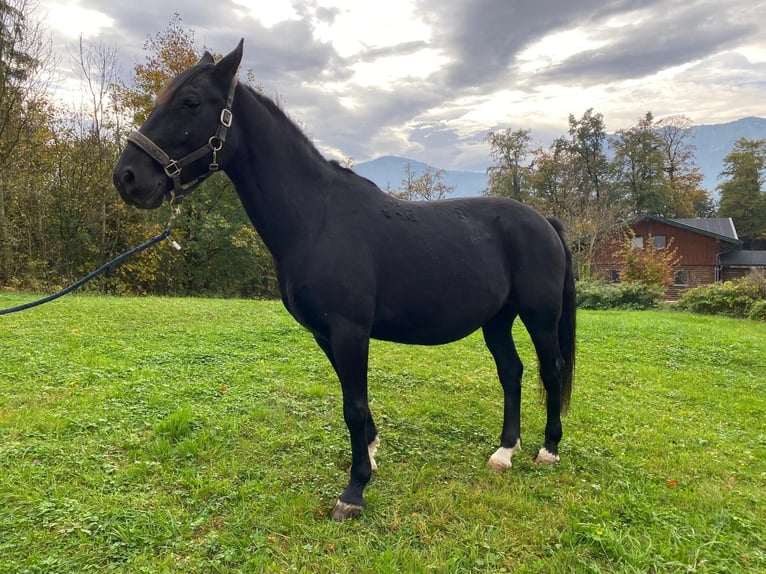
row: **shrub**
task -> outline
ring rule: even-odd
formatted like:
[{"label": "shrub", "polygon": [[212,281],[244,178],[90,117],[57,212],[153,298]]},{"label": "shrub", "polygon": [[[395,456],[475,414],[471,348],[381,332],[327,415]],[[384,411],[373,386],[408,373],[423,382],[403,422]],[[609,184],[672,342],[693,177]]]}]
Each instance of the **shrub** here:
[{"label": "shrub", "polygon": [[646,309],[656,306],[664,295],[664,290],[658,286],[651,286],[636,282],[627,282],[615,284],[611,284],[598,280],[585,280],[577,282],[577,303],[579,308],[596,310],[613,309]]},{"label": "shrub", "polygon": [[753,302],[748,314],[748,318],[756,320],[766,321],[766,299],[762,299]]},{"label": "shrub", "polygon": [[624,234],[622,246],[618,254],[623,263],[622,277],[626,282],[665,287],[671,285],[673,281],[673,270],[678,267],[681,259],[677,252],[677,248],[673,246],[673,237],[665,248],[658,248],[654,246],[654,237],[649,234],[642,248],[634,248],[632,242],[635,235],[631,229],[629,232]]},{"label": "shrub", "polygon": [[620,293],[619,304],[619,308],[630,309],[648,309],[656,306],[663,298],[665,294],[665,290],[660,286],[656,285],[652,285],[636,282],[625,282],[618,284],[618,289]]},{"label": "shrub", "polygon": [[754,273],[743,279],[698,287],[690,289],[683,293],[677,305],[681,309],[699,313],[712,314],[720,314],[738,317],[744,317],[762,320],[766,320],[766,276],[762,273]]},{"label": "shrub", "polygon": [[602,281],[594,280],[582,280],[576,283],[577,304],[578,308],[599,310],[613,308],[618,297],[617,291],[614,286],[608,284]]}]

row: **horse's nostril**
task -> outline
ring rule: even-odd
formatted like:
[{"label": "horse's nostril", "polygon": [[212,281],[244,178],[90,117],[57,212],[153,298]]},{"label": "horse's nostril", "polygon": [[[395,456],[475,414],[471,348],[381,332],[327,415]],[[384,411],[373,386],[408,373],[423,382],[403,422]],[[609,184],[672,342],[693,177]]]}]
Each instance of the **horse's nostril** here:
[{"label": "horse's nostril", "polygon": [[121,182],[123,186],[127,186],[133,184],[135,180],[135,176],[133,171],[129,168],[126,168],[123,172],[120,178],[120,182]]}]

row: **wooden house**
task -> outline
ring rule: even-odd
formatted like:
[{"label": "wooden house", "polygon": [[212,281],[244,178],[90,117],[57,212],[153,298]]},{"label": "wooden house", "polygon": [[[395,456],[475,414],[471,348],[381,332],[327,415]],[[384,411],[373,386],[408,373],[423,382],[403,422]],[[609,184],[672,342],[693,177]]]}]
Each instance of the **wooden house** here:
[{"label": "wooden house", "polygon": [[667,290],[667,299],[676,300],[682,292],[691,287],[742,277],[754,269],[766,269],[766,251],[746,251],[742,249],[733,221],[729,218],[691,219],[668,219],[651,215],[647,215],[635,219],[624,226],[619,227],[596,247],[591,271],[611,282],[619,282],[622,264],[619,254],[627,227],[631,229],[634,235],[632,241],[634,248],[641,248],[650,236],[655,248],[663,249],[670,245],[675,248],[680,259],[679,266],[674,272],[674,282]]}]

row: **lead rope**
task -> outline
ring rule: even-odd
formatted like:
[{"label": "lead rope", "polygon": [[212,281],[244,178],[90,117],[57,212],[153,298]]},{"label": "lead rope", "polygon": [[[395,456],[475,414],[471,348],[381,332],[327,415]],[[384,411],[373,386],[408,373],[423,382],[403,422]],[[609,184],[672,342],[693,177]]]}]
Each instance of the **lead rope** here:
[{"label": "lead rope", "polygon": [[[72,284],[58,292],[35,301],[9,308],[0,310],[0,315],[4,315],[22,311],[31,308],[50,302],[74,291],[88,282],[101,275],[113,267],[118,265],[131,256],[140,253],[161,242],[170,236],[173,220],[179,215],[180,210],[175,203],[175,196],[170,203],[170,214],[166,227],[164,231],[132,249],[112,259],[94,271]],[[171,238],[171,245],[176,249],[180,251],[181,247],[176,241]]]}]

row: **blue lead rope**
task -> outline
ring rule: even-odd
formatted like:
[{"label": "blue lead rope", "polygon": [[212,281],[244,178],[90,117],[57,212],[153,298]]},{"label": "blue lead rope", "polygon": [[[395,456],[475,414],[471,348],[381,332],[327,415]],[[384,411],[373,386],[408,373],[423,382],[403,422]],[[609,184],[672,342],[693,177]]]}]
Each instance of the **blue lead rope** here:
[{"label": "blue lead rope", "polygon": [[163,232],[150,239],[138,246],[114,258],[81,279],[58,292],[35,301],[6,309],[0,310],[0,315],[5,315],[21,311],[44,304],[59,298],[77,289],[86,283],[104,273],[111,268],[119,264],[127,258],[141,252],[166,239],[171,234],[170,225]]}]

